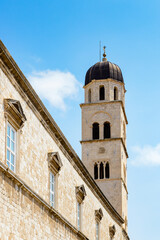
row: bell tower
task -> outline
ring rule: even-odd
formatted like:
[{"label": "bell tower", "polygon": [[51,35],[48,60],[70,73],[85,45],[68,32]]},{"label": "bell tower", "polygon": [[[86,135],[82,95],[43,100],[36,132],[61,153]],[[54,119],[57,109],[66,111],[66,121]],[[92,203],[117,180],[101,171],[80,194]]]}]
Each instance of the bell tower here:
[{"label": "bell tower", "polygon": [[125,228],[127,228],[127,201],[128,197],[127,184],[127,175],[126,171],[127,167],[127,160],[128,156],[126,146],[126,129],[127,119],[125,111],[125,92],[126,92],[123,78],[121,70],[117,65],[106,60],[105,46],[104,48],[103,61],[97,63],[88,69],[85,79],[85,84],[84,88],[85,94],[85,103],[81,104],[82,114],[82,160],[84,164],[97,184],[103,192],[112,205],[122,217],[125,221]]}]

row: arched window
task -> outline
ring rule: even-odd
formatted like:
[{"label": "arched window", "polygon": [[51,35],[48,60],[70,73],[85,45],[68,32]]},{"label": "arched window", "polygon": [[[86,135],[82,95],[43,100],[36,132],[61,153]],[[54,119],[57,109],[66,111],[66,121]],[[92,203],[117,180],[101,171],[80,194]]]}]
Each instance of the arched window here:
[{"label": "arched window", "polygon": [[105,91],[104,86],[100,86],[99,91],[99,100],[104,100],[105,98]]},{"label": "arched window", "polygon": [[109,178],[110,177],[109,164],[107,161],[105,168],[105,178]]},{"label": "arched window", "polygon": [[91,100],[91,89],[89,89],[88,94],[88,101],[90,104]]},{"label": "arched window", "polygon": [[105,122],[104,125],[104,139],[109,138],[111,137],[110,124],[109,122]]},{"label": "arched window", "polygon": [[93,123],[92,130],[92,138],[95,139],[99,139],[99,124],[97,123]]},{"label": "arched window", "polygon": [[98,166],[95,162],[94,169],[94,179],[98,179]]},{"label": "arched window", "polygon": [[104,165],[101,161],[100,166],[100,179],[104,179]]},{"label": "arched window", "polygon": [[114,100],[118,100],[118,90],[115,86],[114,89]]}]

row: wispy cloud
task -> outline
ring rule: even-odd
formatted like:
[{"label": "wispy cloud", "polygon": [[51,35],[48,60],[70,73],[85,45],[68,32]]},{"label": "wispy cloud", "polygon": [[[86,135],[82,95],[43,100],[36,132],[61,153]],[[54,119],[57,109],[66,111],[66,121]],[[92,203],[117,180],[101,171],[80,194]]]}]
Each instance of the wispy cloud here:
[{"label": "wispy cloud", "polygon": [[53,106],[62,110],[66,110],[66,106],[65,99],[74,99],[76,96],[81,86],[80,84],[72,73],[68,72],[62,72],[58,70],[52,71],[54,70],[45,70],[47,71],[34,72],[27,77],[41,98],[46,100]]},{"label": "wispy cloud", "polygon": [[140,165],[158,166],[159,165],[160,167],[160,143],[155,146],[156,147],[148,145],[142,147],[136,146],[131,148],[133,155],[132,153],[133,159],[131,162],[133,165],[141,166]]},{"label": "wispy cloud", "polygon": [[35,56],[31,56],[31,58],[34,62],[39,63],[43,60],[39,57]]}]

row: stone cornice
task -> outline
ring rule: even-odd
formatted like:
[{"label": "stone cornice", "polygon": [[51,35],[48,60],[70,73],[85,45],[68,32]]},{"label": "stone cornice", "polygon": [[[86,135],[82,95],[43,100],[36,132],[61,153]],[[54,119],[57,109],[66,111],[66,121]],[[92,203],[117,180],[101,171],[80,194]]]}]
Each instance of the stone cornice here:
[{"label": "stone cornice", "polygon": [[84,185],[80,185],[82,186],[77,186],[75,190],[76,190],[76,197],[77,201],[81,204],[84,200],[86,196],[86,193]]},{"label": "stone cornice", "polygon": [[84,181],[90,188],[93,193],[98,199],[104,207],[112,216],[119,225],[123,224],[124,220],[118,213],[110,203],[98,186],[95,182],[82,162],[67,140],[54,120],[50,114],[47,110],[42,102],[28,81],[17,65],[12,57],[2,42],[0,40],[0,54],[1,66],[3,70],[12,83],[15,80],[14,85],[24,99],[33,111],[44,127],[57,144],[66,157],[71,163],[81,177]]},{"label": "stone cornice", "polygon": [[11,99],[4,99],[4,103],[5,115],[8,119],[9,116],[14,121],[18,128],[21,128],[26,120],[27,120],[23,112],[23,110],[19,101]]},{"label": "stone cornice", "polygon": [[130,240],[130,239],[125,229],[123,227],[122,232],[122,233],[126,240]]},{"label": "stone cornice", "polygon": [[63,165],[60,157],[58,152],[49,152],[48,155],[48,164],[51,171],[55,174],[57,174],[60,170]]},{"label": "stone cornice", "polygon": [[95,210],[95,218],[96,222],[100,222],[101,221],[103,217],[103,213],[101,208],[97,210]]},{"label": "stone cornice", "polygon": [[80,104],[81,109],[83,106],[96,105],[102,105],[111,104],[115,104],[120,103],[122,107],[123,112],[126,123],[127,125],[128,123],[128,122],[124,106],[123,101],[119,100],[116,100],[112,101],[103,101],[88,103],[84,103]]},{"label": "stone cornice", "polygon": [[26,192],[33,198],[37,201],[44,207],[52,214],[53,214],[55,218],[59,220],[68,227],[82,240],[89,240],[86,236],[75,227],[67,220],[56,210],[52,207],[45,201],[35,192],[21,179],[13,172],[6,166],[0,161],[0,171],[2,171],[7,177],[13,181],[21,188]]},{"label": "stone cornice", "polygon": [[107,142],[112,141],[121,141],[122,144],[127,158],[129,157],[128,154],[126,147],[124,143],[123,138],[109,138],[107,139],[101,139],[87,140],[82,140],[80,141],[81,145],[83,143],[87,143],[102,142],[106,142],[109,141]]}]

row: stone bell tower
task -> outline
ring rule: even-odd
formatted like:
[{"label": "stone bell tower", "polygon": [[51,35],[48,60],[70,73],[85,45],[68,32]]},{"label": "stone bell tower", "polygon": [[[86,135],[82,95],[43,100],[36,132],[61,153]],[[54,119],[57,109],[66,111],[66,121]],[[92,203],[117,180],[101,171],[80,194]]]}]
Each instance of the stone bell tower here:
[{"label": "stone bell tower", "polygon": [[97,63],[91,67],[89,69],[86,74],[84,90],[85,92],[85,103],[81,104],[82,114],[82,161],[96,182],[112,205],[122,217],[125,221],[125,226],[127,229],[127,201],[128,197],[127,184],[127,176],[126,172],[127,166],[127,160],[128,156],[126,146],[126,129],[127,119],[125,111],[125,92],[126,92],[123,78],[121,70],[117,65],[106,60],[105,46],[104,48],[103,61]]}]

